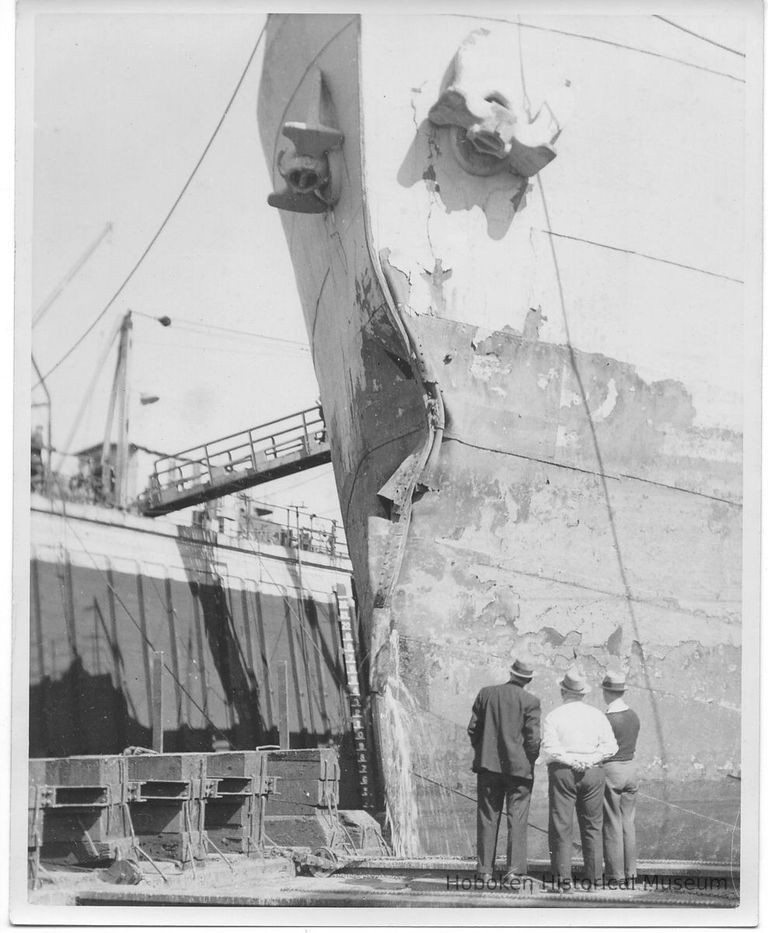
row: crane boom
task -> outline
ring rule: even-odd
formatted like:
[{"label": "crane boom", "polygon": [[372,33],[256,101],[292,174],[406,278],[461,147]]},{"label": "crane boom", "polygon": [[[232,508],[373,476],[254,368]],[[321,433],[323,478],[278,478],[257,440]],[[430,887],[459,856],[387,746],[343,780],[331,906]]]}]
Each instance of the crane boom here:
[{"label": "crane boom", "polygon": [[57,286],[47,297],[34,314],[32,322],[33,327],[37,325],[45,314],[57,299],[66,287],[78,273],[112,229],[112,223],[108,222],[98,236],[90,245],[81,257]]}]

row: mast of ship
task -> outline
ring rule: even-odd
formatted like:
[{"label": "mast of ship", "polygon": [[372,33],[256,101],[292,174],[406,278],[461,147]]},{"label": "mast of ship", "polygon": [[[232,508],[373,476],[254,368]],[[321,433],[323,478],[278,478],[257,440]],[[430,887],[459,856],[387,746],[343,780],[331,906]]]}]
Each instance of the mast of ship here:
[{"label": "mast of ship", "polygon": [[[132,313],[129,309],[124,316],[120,328],[117,360],[109,402],[100,462],[104,500],[120,508],[127,508],[127,470],[129,450],[130,390],[129,376],[133,326]],[[116,408],[118,413],[118,428],[116,450],[113,464],[111,437]]]},{"label": "mast of ship", "polygon": [[32,402],[32,408],[43,407],[47,409],[47,425],[46,448],[46,455],[42,462],[43,475],[43,489],[47,493],[50,488],[52,473],[52,457],[53,453],[52,442],[52,406],[50,393],[44,378],[37,364],[34,354],[31,354],[31,362],[39,383],[45,395],[45,402]]},{"label": "mast of ship", "polygon": [[[32,320],[32,327],[35,327],[92,256],[113,228],[111,221],[108,221],[98,235],[64,277],[36,310]],[[38,380],[37,386],[41,387],[45,395],[45,401],[33,403],[32,407],[45,407],[47,411],[47,455],[43,462],[44,488],[49,489],[53,474],[52,419],[52,403],[50,393],[44,377],[32,353],[32,365]],[[68,443],[64,449],[69,449]]]}]

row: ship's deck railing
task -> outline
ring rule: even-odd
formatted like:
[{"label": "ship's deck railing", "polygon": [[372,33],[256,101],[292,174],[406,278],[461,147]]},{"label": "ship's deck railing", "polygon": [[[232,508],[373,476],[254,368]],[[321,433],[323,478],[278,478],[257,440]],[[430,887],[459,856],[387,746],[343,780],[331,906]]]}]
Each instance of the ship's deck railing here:
[{"label": "ship's deck railing", "polygon": [[[349,560],[348,547],[341,523],[294,506],[287,507],[251,501],[251,514],[241,514],[236,532],[239,538],[327,555]],[[270,514],[268,518],[263,515],[268,509]],[[253,511],[263,513],[254,515]]]},{"label": "ship's deck railing", "polygon": [[[217,532],[221,531],[238,540],[241,547],[253,547],[252,542],[289,548],[325,555],[345,561],[350,558],[343,526],[340,521],[315,514],[303,508],[294,506],[281,506],[254,500],[243,495],[237,516],[231,516],[231,529],[225,516],[219,525],[218,518],[205,520],[205,512],[196,513],[194,524],[199,528]],[[40,493],[46,499],[86,505],[102,505],[89,487],[82,485],[75,487],[69,485],[65,476],[54,487]],[[134,505],[129,511],[140,513],[138,506]]]},{"label": "ship's deck railing", "polygon": [[245,469],[255,469],[265,461],[274,460],[292,453],[308,450],[311,444],[325,442],[325,425],[317,406],[242,432],[238,432],[157,460],[152,478],[160,489],[170,486],[180,489],[185,486],[218,477],[221,471],[228,472]]},{"label": "ship's deck railing", "polygon": [[330,461],[330,453],[322,411],[318,406],[158,459],[142,504],[143,514],[158,515],[203,502]]}]

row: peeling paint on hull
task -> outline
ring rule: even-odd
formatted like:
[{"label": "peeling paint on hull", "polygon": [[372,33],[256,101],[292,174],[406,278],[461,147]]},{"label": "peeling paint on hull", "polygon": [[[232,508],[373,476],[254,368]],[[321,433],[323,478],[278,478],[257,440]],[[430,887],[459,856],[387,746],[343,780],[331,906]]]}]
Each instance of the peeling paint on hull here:
[{"label": "peeling paint on hull", "polygon": [[[727,776],[738,767],[740,748],[741,541],[742,454],[739,369],[708,330],[710,296],[697,283],[698,317],[689,315],[690,338],[675,320],[665,334],[646,333],[634,314],[637,294],[628,272],[596,263],[593,271],[565,264],[562,269],[583,287],[572,307],[566,304],[551,248],[533,229],[548,225],[543,190],[535,180],[536,198],[522,198],[516,182],[505,207],[500,179],[460,179],[444,140],[423,120],[441,75],[399,74],[390,80],[409,89],[399,98],[372,64],[357,60],[361,50],[383,60],[394,39],[378,19],[360,26],[357,17],[272,17],[258,117],[267,158],[273,160],[282,121],[301,120],[306,61],[322,69],[344,136],[345,179],[339,204],[320,218],[282,213],[313,348],[368,649],[371,718],[377,731],[382,800],[388,804],[401,854],[470,854],[474,844],[474,780],[465,728],[479,686],[504,679],[512,653],[525,642],[539,663],[533,686],[546,711],[559,701],[557,680],[576,655],[594,683],[608,663],[625,665],[642,726],[639,760],[644,794],[638,807],[643,857],[732,858],[739,801],[739,783]],[[590,278],[620,280],[628,305],[611,305]],[[538,769],[531,822],[545,825],[546,772]],[[442,20],[434,41],[447,49],[468,31],[465,24]],[[593,191],[591,210],[610,216],[612,192]],[[417,39],[401,37],[403,63],[416,62]],[[546,855],[543,835],[532,829],[532,851]],[[491,271],[490,262],[502,243],[508,260]],[[543,173],[558,191],[557,161]],[[389,126],[370,118],[392,106]],[[498,326],[499,302],[507,304],[507,324]],[[670,294],[682,286],[668,278]]]}]

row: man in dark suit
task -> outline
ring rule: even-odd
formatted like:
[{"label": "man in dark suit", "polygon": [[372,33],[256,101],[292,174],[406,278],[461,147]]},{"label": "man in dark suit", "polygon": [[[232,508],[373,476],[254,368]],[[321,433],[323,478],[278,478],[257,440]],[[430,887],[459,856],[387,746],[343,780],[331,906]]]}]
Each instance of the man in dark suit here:
[{"label": "man in dark suit", "polygon": [[539,754],[540,738],[540,700],[525,689],[533,676],[533,660],[527,656],[520,656],[512,663],[509,682],[482,688],[474,703],[468,732],[475,754],[472,768],[477,774],[477,833],[478,875],[488,881],[492,876],[502,810],[506,800],[508,837],[506,863],[507,877],[525,875],[527,871],[527,827],[533,778],[533,766]]}]

